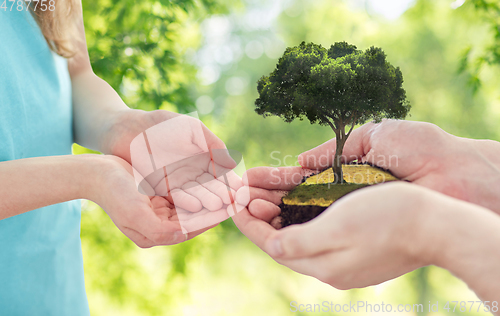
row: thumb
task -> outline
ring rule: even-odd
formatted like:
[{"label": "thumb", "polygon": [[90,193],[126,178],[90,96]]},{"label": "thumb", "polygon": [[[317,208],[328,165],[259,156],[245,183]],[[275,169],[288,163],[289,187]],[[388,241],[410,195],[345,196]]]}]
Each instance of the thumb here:
[{"label": "thumb", "polygon": [[223,141],[218,137],[200,121],[201,126],[203,133],[204,139],[209,149],[225,149],[226,147]]},{"label": "thumb", "polygon": [[298,157],[298,161],[302,168],[313,169],[326,169],[332,165],[336,147],[336,139],[334,138],[314,148],[302,153]]},{"label": "thumb", "polygon": [[338,248],[338,243],[335,239],[337,229],[335,224],[323,218],[318,218],[304,224],[289,226],[278,231],[266,241],[264,249],[268,254],[274,258],[287,259],[294,259],[314,256],[324,252]]},{"label": "thumb", "polygon": [[242,155],[238,151],[232,150],[228,150],[224,142],[219,138],[211,131],[201,122],[204,138],[208,147],[208,151],[209,151],[211,155],[211,159],[217,164],[228,169],[232,169],[236,167],[242,159]]},{"label": "thumb", "polygon": [[[377,124],[372,123],[368,123],[352,131],[344,146],[342,157],[342,162],[346,163],[363,157],[370,147],[370,133]],[[318,146],[299,155],[298,160],[299,164],[304,168],[313,169],[325,169],[332,166],[336,149],[336,139],[334,138]]]},{"label": "thumb", "polygon": [[242,154],[235,150],[229,149],[220,149],[216,148],[214,149],[209,149],[212,161],[216,164],[230,170],[234,169],[242,160]]}]

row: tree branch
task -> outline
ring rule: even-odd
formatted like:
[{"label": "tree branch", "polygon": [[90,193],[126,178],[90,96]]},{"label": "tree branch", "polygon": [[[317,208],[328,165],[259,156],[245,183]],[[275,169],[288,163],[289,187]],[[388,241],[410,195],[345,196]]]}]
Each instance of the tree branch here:
[{"label": "tree branch", "polygon": [[346,138],[348,138],[353,130],[353,129],[356,124],[356,122],[357,118],[354,118],[354,119],[351,126],[349,131],[347,135],[346,134]]},{"label": "tree branch", "polygon": [[336,123],[335,119],[330,117],[324,110],[320,109],[319,111],[322,115],[322,118],[325,119],[330,126],[334,131],[338,129],[338,127],[337,129],[338,124],[332,124],[329,119],[331,118],[334,123]]},{"label": "tree branch", "polygon": [[334,126],[335,125],[331,122],[330,121],[326,115],[322,117],[324,118],[322,119],[326,119],[325,120],[335,133],[336,134],[337,134],[337,130],[339,130]]}]

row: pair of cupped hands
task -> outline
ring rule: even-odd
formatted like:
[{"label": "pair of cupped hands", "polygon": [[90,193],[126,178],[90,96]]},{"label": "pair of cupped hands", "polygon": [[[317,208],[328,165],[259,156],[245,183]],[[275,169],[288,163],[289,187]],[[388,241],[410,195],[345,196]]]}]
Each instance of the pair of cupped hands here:
[{"label": "pair of cupped hands", "polygon": [[[297,158],[301,166],[276,168],[259,167],[248,170],[241,179],[231,170],[237,163],[223,155],[217,160],[212,152],[226,148],[223,142],[195,118],[187,118],[188,125],[171,125],[171,133],[156,139],[150,135],[140,161],[144,161],[144,165],[132,163],[130,148],[138,134],[178,115],[165,111],[148,112],[127,112],[113,127],[103,146],[113,155],[106,156],[112,166],[103,171],[101,180],[105,187],[114,187],[116,194],[108,195],[104,190],[96,200],[109,215],[119,229],[140,247],[175,244],[190,239],[211,228],[235,213],[233,220],[242,233],[278,262],[300,273],[312,276],[337,288],[344,289],[378,284],[423,266],[435,263],[440,247],[441,233],[434,223],[432,214],[436,209],[454,207],[461,203],[473,203],[500,214],[500,198],[491,187],[498,182],[498,167],[489,162],[500,160],[490,149],[490,142],[456,137],[429,123],[391,120],[366,124],[353,131],[344,147],[343,162],[356,160],[370,163],[389,170],[402,181],[377,185],[353,192],[336,202],[316,218],[306,223],[279,229],[280,202],[283,195],[300,183],[302,177],[331,166],[335,149],[335,138],[302,154]],[[165,152],[157,163],[159,172],[152,172],[150,158],[153,144]],[[138,176],[147,186],[137,189]],[[196,161],[180,158],[193,157]]]}]

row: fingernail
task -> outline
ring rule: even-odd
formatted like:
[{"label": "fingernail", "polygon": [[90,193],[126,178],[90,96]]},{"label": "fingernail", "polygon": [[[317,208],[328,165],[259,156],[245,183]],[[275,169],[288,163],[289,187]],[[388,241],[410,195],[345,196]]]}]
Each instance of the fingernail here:
[{"label": "fingernail", "polygon": [[304,156],[305,156],[303,152],[302,154],[300,154],[297,158],[297,162],[298,160],[299,165],[303,167],[304,165],[304,158],[305,160]]},{"label": "fingernail", "polygon": [[269,252],[270,252],[269,254],[274,257],[275,256],[281,256],[284,254],[282,246],[281,240],[277,239],[273,239],[270,243]]}]

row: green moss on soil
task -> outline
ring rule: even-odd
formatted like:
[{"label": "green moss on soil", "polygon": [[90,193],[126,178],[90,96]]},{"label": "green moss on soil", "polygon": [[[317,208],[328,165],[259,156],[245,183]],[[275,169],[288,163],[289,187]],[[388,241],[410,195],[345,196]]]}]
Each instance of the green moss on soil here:
[{"label": "green moss on soil", "polygon": [[385,182],[399,180],[388,172],[376,167],[364,164],[359,165],[355,164],[351,165],[342,165],[345,183],[341,184],[332,184],[334,177],[331,168],[310,177],[283,197],[280,205],[281,211],[281,223],[282,227],[306,222],[314,218],[320,214],[333,203],[345,195],[358,189],[375,184]]},{"label": "green moss on soil", "polygon": [[347,183],[343,184],[316,184],[300,185],[295,188],[287,195],[283,199],[283,203],[290,205],[311,205],[327,207],[335,201],[345,195],[355,190],[368,186],[370,184],[354,184]]}]

